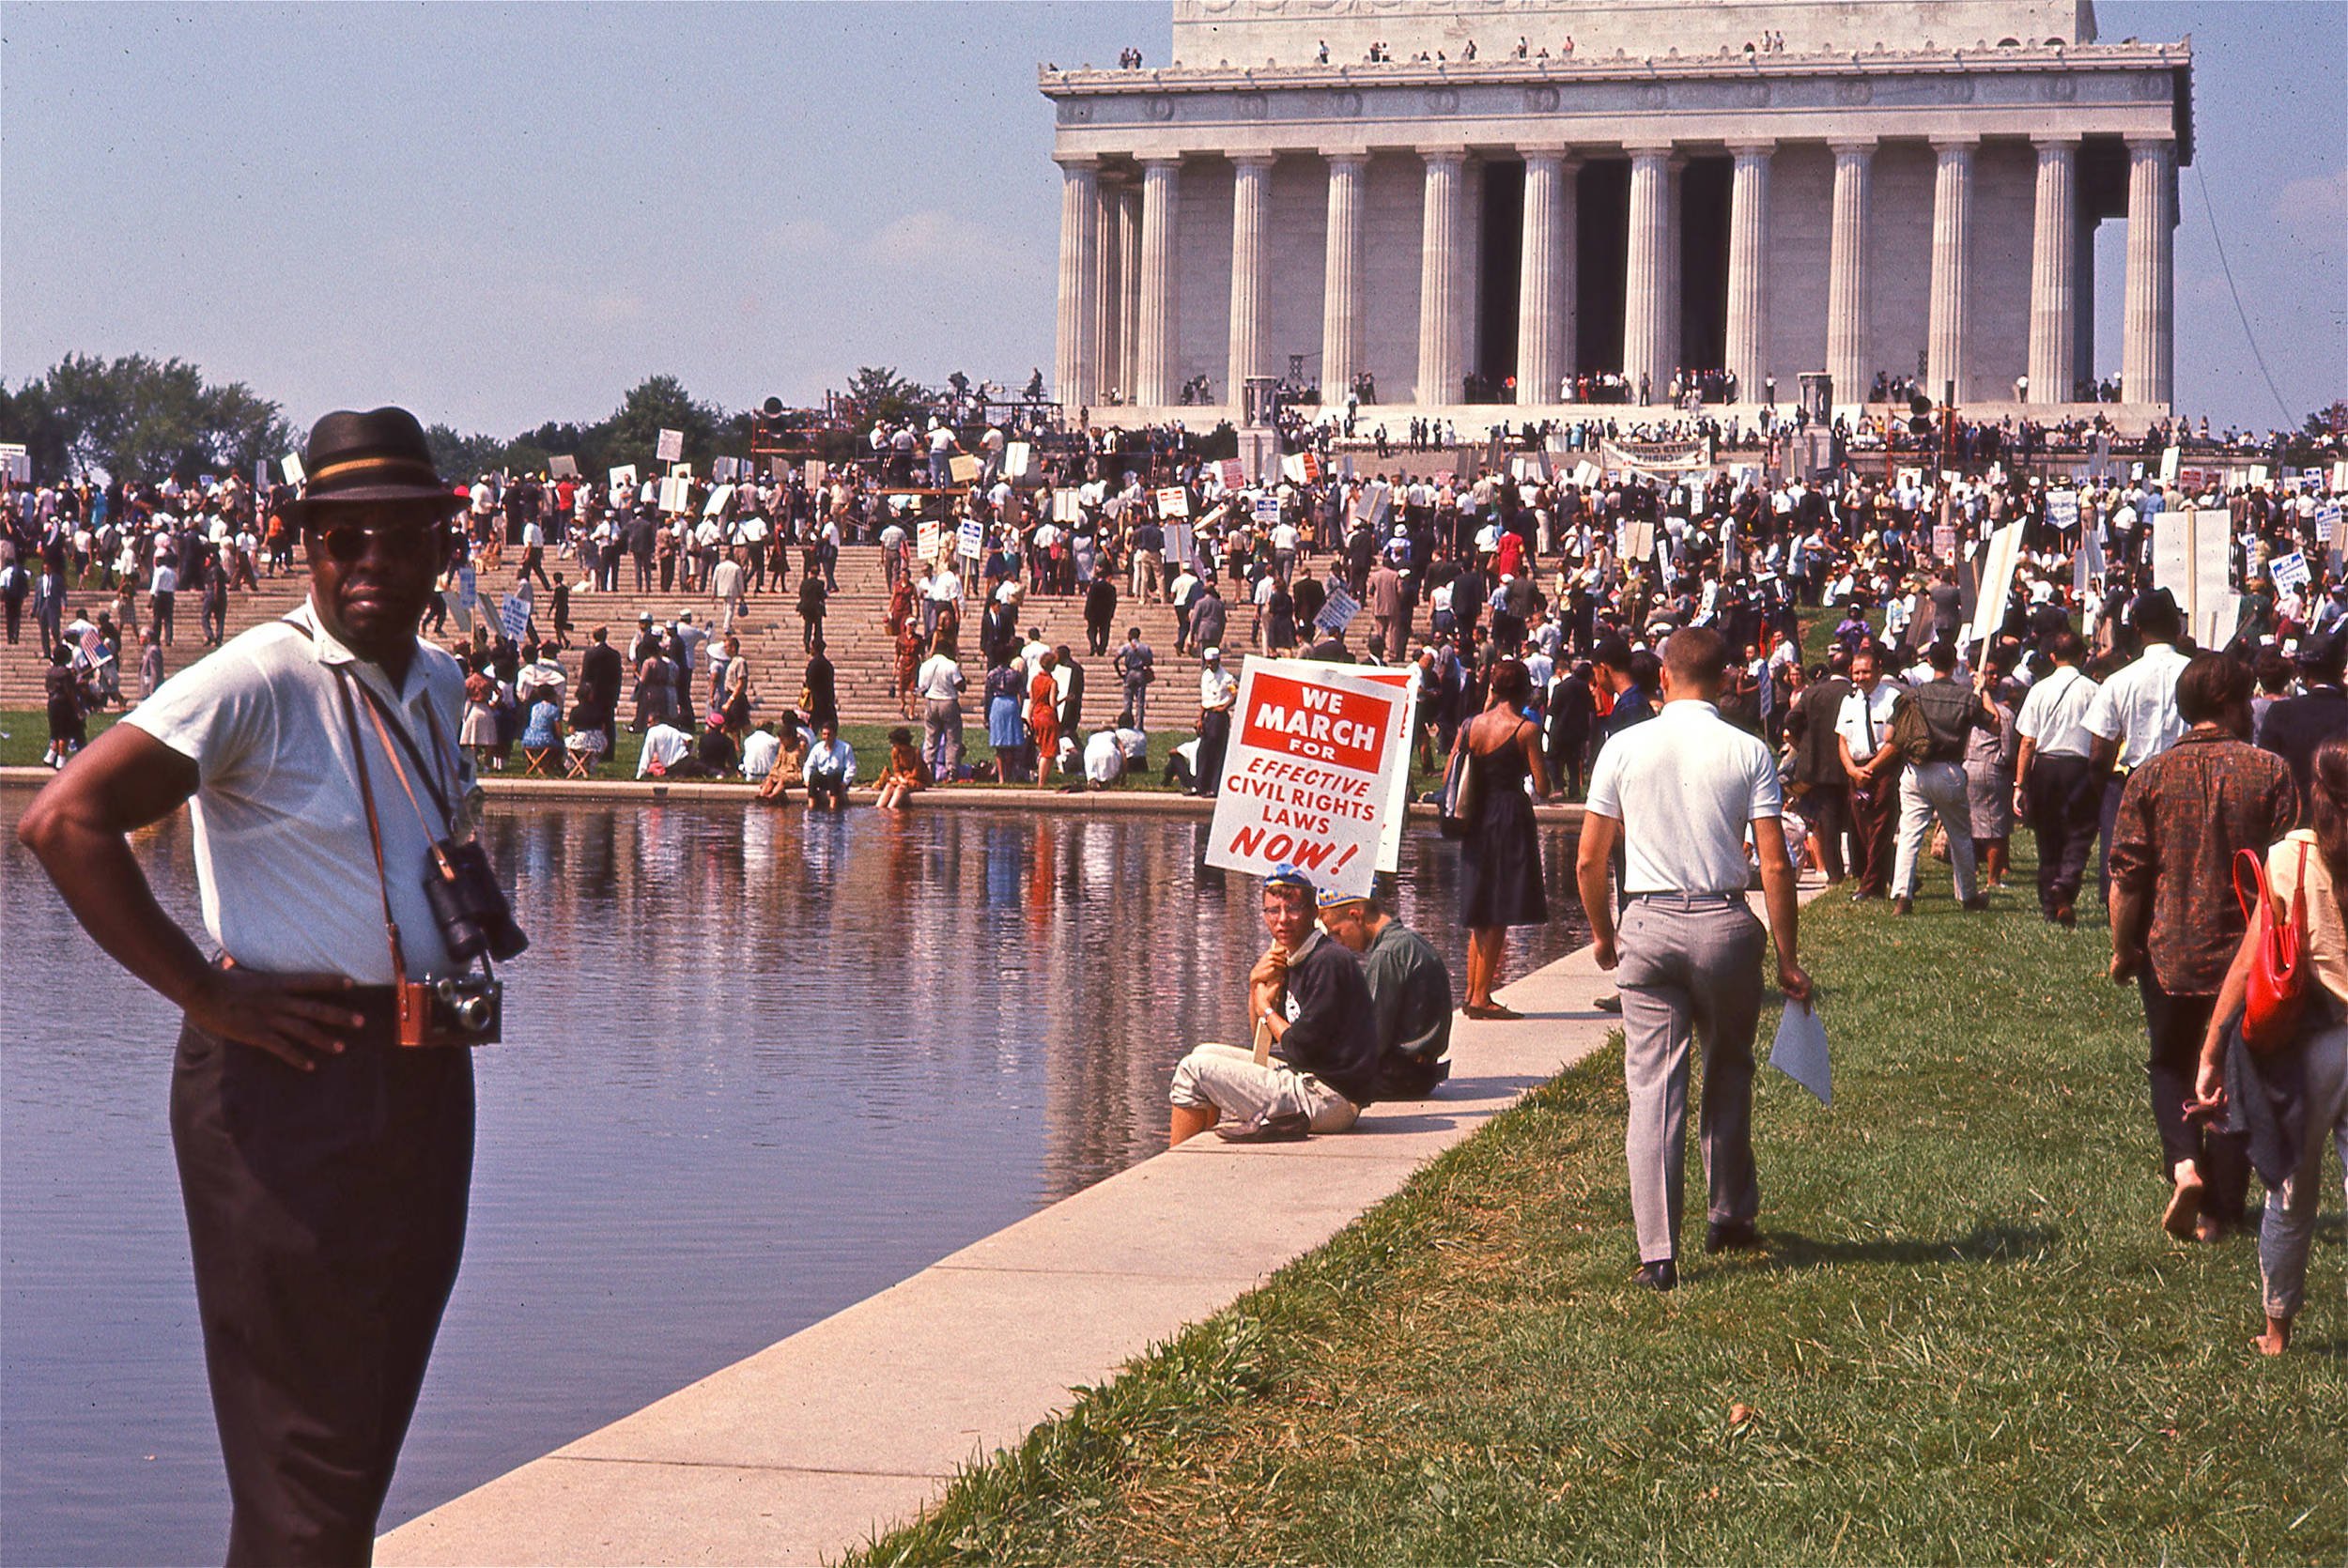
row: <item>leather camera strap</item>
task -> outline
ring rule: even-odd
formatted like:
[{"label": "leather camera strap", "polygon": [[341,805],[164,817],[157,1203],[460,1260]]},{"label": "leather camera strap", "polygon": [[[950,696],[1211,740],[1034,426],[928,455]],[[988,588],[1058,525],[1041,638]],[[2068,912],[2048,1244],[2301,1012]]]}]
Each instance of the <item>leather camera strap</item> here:
[{"label": "leather camera strap", "polygon": [[406,973],[401,941],[389,900],[387,876],[378,815],[364,754],[365,743],[350,691],[351,677],[342,666],[333,666],[347,720],[376,867],[394,986],[406,984]]}]

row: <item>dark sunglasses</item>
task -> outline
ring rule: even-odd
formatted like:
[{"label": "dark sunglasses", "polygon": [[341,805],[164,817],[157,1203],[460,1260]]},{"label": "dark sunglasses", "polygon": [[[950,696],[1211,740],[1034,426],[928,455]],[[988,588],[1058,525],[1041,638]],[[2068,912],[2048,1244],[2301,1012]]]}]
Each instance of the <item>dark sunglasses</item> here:
[{"label": "dark sunglasses", "polygon": [[363,559],[378,538],[392,538],[438,551],[445,546],[446,524],[435,523],[421,528],[411,525],[372,528],[354,524],[345,524],[311,530],[313,537],[321,541],[329,556],[338,562],[348,564]]}]

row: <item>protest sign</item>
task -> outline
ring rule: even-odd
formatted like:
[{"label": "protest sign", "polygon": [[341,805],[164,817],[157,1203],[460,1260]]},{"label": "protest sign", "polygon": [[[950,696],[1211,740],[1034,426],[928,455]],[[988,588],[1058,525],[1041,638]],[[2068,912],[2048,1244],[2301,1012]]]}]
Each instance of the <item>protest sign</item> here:
[{"label": "protest sign", "polygon": [[1080,522],[1083,516],[1082,499],[1078,492],[1072,488],[1063,488],[1053,492],[1051,513],[1052,520],[1057,523],[1071,525]]},{"label": "protest sign", "polygon": [[1957,531],[1952,524],[1940,523],[1934,526],[1932,540],[1932,550],[1935,558],[1941,561],[1950,561],[1955,558],[1957,543]]},{"label": "protest sign", "polygon": [[1324,606],[1313,623],[1318,627],[1333,634],[1341,634],[1358,615],[1361,607],[1343,583],[1332,581],[1327,588]]},{"label": "protest sign", "polygon": [[[31,478],[28,447],[23,443],[0,443],[0,469],[5,469],[7,478],[14,483],[28,484]],[[268,486],[266,459],[256,462],[256,488],[265,490]]]},{"label": "protest sign", "polygon": [[610,468],[607,480],[609,487],[615,497],[626,491],[633,490],[638,483],[638,469],[633,465]]},{"label": "protest sign", "polygon": [[981,468],[980,460],[976,456],[965,453],[954,453],[948,458],[948,470],[950,483],[956,484],[974,484],[980,477]]},{"label": "protest sign", "polygon": [[688,510],[690,504],[689,483],[682,478],[672,476],[663,478],[659,483],[657,505],[660,511],[672,514],[681,514]]},{"label": "protest sign", "polygon": [[2079,500],[2076,490],[2053,490],[2047,493],[2045,499],[2046,520],[2049,527],[2067,531],[2077,527],[2079,519]]},{"label": "protest sign", "polygon": [[1573,481],[1577,487],[1584,491],[1594,488],[1602,477],[1599,469],[1593,463],[1585,459],[1577,463],[1573,475]]},{"label": "protest sign", "polygon": [[1373,482],[1361,489],[1354,498],[1354,514],[1356,518],[1373,530],[1382,530],[1391,510],[1393,498],[1392,487],[1383,482]]},{"label": "protest sign", "polygon": [[1994,636],[2004,620],[2020,551],[2023,524],[2017,520],[1994,532],[1985,552],[1974,620],[1966,638],[1970,644],[1980,644]]},{"label": "protest sign", "polygon": [[985,539],[984,527],[977,518],[965,518],[960,523],[957,532],[957,549],[961,556],[975,560],[983,555]]},{"label": "protest sign", "polygon": [[2313,516],[2318,541],[2328,544],[2333,543],[2338,539],[2342,514],[2342,508],[2335,503],[2319,508]]},{"label": "protest sign", "polygon": [[1297,866],[1321,888],[1364,897],[1372,889],[1385,821],[1395,815],[1395,785],[1407,764],[1408,694],[1390,683],[1362,679],[1340,667],[1249,658],[1244,663],[1239,699],[1205,860],[1209,866],[1263,876],[1284,863]]},{"label": "protest sign", "polygon": [[2260,464],[2249,467],[2247,483],[2249,487],[2256,488],[2263,487],[2268,484],[2270,471],[2266,465]]},{"label": "protest sign", "polygon": [[[268,459],[255,459],[254,477],[254,486],[256,494],[266,497],[271,487]],[[7,464],[9,479],[17,478],[13,469],[17,458],[25,452],[22,445],[0,445],[0,463]],[[29,472],[23,478],[29,479]]]},{"label": "protest sign", "polygon": [[523,640],[533,608],[533,598],[526,581],[517,591],[505,596],[501,606],[501,625],[506,638],[517,644]]},{"label": "protest sign", "polygon": [[730,484],[718,485],[712,490],[703,508],[703,515],[709,517],[720,516],[731,502],[735,492],[735,486]]},{"label": "protest sign", "polygon": [[2269,565],[2270,575],[2278,590],[2304,591],[2311,577],[2311,571],[2304,552],[2295,551],[2288,555],[2274,559]]},{"label": "protest sign", "polygon": [[669,476],[674,478],[689,482],[695,477],[692,464],[677,461],[669,466]]},{"label": "protest sign", "polygon": [[2332,466],[2331,489],[2337,493],[2348,493],[2348,459],[2341,459],[2334,462]]},{"label": "protest sign", "polygon": [[2158,477],[2164,484],[2175,484],[2181,472],[2182,450],[2180,446],[2172,444],[2165,448],[2162,454]]},{"label": "protest sign", "polygon": [[549,476],[556,479],[577,479],[580,473],[575,455],[557,455],[549,456]]},{"label": "protest sign", "polygon": [[682,459],[684,437],[682,431],[663,428],[658,431],[656,454],[657,460],[664,463],[672,463]]},{"label": "protest sign", "polygon": [[1214,466],[1224,489],[1235,491],[1244,487],[1246,481],[1245,466],[1242,459],[1235,457],[1222,460]]},{"label": "protest sign", "polygon": [[470,635],[479,601],[479,591],[476,570],[469,561],[457,569],[454,610],[460,631]]},{"label": "protest sign", "polygon": [[1628,520],[1619,527],[1617,544],[1617,556],[1625,563],[1643,561],[1654,553],[1656,529],[1652,520]]},{"label": "protest sign", "polygon": [[1154,492],[1157,514],[1161,518],[1175,517],[1189,517],[1191,514],[1186,490],[1181,486],[1167,486]]},{"label": "protest sign", "polygon": [[1277,525],[1280,519],[1280,503],[1276,495],[1261,494],[1253,499],[1252,515],[1257,526],[1267,530]]},{"label": "protest sign", "polygon": [[713,478],[720,482],[733,482],[743,476],[745,466],[741,460],[728,456],[713,457]]},{"label": "protest sign", "polygon": [[943,537],[942,526],[937,519],[922,518],[916,525],[916,553],[919,560],[935,561],[938,559]]},{"label": "protest sign", "polygon": [[301,456],[297,453],[288,453],[281,460],[281,468],[287,484],[301,485],[306,481],[306,472]]},{"label": "protest sign", "polygon": [[1192,565],[1196,560],[1196,545],[1193,526],[1187,521],[1171,521],[1164,524],[1162,529],[1165,544],[1164,560],[1169,566]]},{"label": "protest sign", "polygon": [[1306,484],[1318,482],[1321,472],[1320,461],[1316,453],[1308,452],[1286,454],[1281,461],[1281,471],[1284,478],[1293,484]]},{"label": "protest sign", "polygon": [[826,464],[820,460],[809,460],[803,467],[804,486],[811,493],[826,485],[828,471]]},{"label": "protest sign", "polygon": [[1004,474],[1014,481],[1034,477],[1037,472],[1032,444],[1025,441],[1015,441],[1006,445],[1004,460]]}]

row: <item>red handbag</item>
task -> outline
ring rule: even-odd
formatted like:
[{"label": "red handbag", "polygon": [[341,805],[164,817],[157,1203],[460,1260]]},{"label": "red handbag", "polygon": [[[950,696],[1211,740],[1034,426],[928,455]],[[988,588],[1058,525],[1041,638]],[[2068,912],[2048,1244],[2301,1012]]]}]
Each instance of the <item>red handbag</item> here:
[{"label": "red handbag", "polygon": [[[2234,889],[2255,939],[2255,956],[2248,975],[2242,1030],[2246,1043],[2255,1054],[2268,1054],[2295,1041],[2306,995],[2309,930],[2305,884],[2307,844],[2301,841],[2291,907],[2286,920],[2278,929],[2272,918],[2272,896],[2263,856],[2251,850],[2239,851],[2233,871]],[[2243,890],[2240,861],[2249,860],[2256,883],[2256,908]]]}]

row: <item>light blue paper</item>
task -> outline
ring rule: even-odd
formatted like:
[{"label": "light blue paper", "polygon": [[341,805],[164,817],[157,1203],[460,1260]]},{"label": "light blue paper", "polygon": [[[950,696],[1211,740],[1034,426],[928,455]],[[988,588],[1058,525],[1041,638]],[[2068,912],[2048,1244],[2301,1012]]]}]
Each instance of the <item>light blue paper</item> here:
[{"label": "light blue paper", "polygon": [[1831,1105],[1831,1068],[1823,1019],[1814,1007],[1788,1000],[1769,1057],[1769,1064],[1813,1093],[1824,1105]]}]

